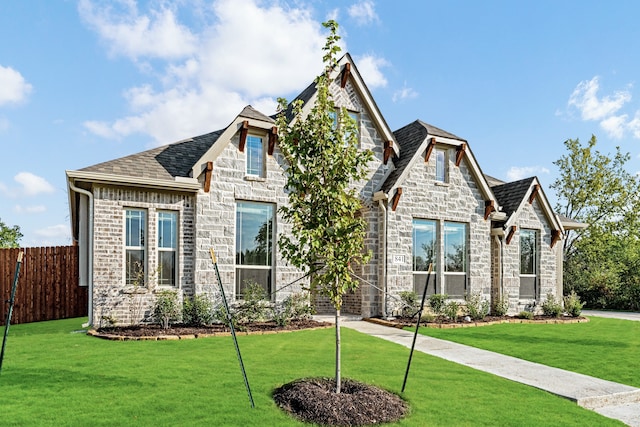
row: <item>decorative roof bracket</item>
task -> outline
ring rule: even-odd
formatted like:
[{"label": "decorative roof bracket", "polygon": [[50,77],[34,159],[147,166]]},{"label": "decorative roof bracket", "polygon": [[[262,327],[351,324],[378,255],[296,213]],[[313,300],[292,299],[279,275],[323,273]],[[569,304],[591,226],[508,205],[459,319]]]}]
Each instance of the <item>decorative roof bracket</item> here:
[{"label": "decorative roof bracket", "polygon": [[385,141],[384,146],[384,154],[383,161],[385,165],[387,164],[389,159],[393,153],[393,141]]},{"label": "decorative roof bracket", "polygon": [[529,204],[532,204],[536,197],[539,191],[540,187],[540,185],[536,184],[533,187],[531,194],[528,200]]},{"label": "decorative roof bracket", "polygon": [[511,226],[506,239],[506,243],[509,245],[514,235],[517,228],[516,226]]},{"label": "decorative roof bracket", "polygon": [[466,143],[463,143],[457,148],[456,153],[456,161],[455,163],[456,167],[459,167],[463,157],[466,151],[467,145]]},{"label": "decorative roof bracket", "polygon": [[494,200],[486,200],[485,203],[485,207],[484,220],[488,219],[492,212],[496,211],[495,204]]},{"label": "decorative roof bracket", "polygon": [[430,138],[425,153],[425,163],[427,163],[434,148],[436,143],[436,139],[434,138]]},{"label": "decorative roof bracket", "polygon": [[351,71],[351,64],[347,62],[344,67],[342,71],[341,80],[341,88],[345,88],[347,82]]},{"label": "decorative roof bracket", "polygon": [[278,141],[278,138],[277,127],[273,126],[269,132],[268,137],[268,155],[273,155],[274,150],[275,146]]},{"label": "decorative roof bracket", "polygon": [[249,126],[249,122],[250,121],[246,120],[242,122],[241,132],[240,133],[239,150],[240,152],[244,152]]},{"label": "decorative roof bracket", "polygon": [[401,196],[403,191],[401,187],[400,187],[396,189],[396,192],[392,200],[392,210],[395,211],[397,207]]}]

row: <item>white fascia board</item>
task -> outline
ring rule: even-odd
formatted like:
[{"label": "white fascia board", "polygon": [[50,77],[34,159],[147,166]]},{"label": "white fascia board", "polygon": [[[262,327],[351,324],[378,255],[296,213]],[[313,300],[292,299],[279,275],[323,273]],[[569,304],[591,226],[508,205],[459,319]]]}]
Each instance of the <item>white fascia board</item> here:
[{"label": "white fascia board", "polygon": [[80,182],[84,182],[124,186],[164,190],[177,191],[198,192],[201,188],[200,183],[194,178],[185,178],[183,177],[178,180],[167,180],[135,177],[84,171],[75,171],[67,170],[66,173],[68,181]]},{"label": "white fascia board", "polygon": [[218,138],[214,143],[201,157],[194,165],[192,169],[192,176],[196,178],[206,169],[207,162],[216,160],[217,158],[229,144],[234,136],[241,128],[244,121],[248,121],[250,129],[263,129],[265,134],[273,127],[275,126],[275,123],[263,121],[241,116],[237,116]]}]

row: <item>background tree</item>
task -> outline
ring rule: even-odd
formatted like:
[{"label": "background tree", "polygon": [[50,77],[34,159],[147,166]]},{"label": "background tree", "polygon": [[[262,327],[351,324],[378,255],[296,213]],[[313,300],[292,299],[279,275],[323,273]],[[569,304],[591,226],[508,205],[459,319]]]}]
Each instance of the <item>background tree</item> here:
[{"label": "background tree", "polygon": [[359,215],[362,204],[352,184],[366,178],[367,164],[372,158],[372,152],[358,149],[358,130],[355,122],[343,107],[338,114],[338,124],[335,123],[336,109],[330,90],[330,74],[337,66],[336,54],[341,50],[337,44],[337,23],[331,21],[322,24],[331,31],[324,48],[324,72],[316,78],[316,102],[305,117],[302,101],[298,100],[289,105],[285,99],[279,99],[280,111],[277,121],[279,132],[279,146],[290,166],[286,171],[289,205],[281,208],[282,215],[292,226],[292,237],[282,235],[279,240],[279,246],[285,258],[293,265],[307,272],[311,271],[311,290],[329,298],[336,311],[336,393],[341,391],[340,346],[340,312],[345,292],[357,288],[358,282],[353,276],[352,266],[368,261],[370,255],[364,252],[364,239],[366,231],[366,223]]},{"label": "background tree", "polygon": [[15,248],[19,247],[19,242],[23,235],[20,231],[20,227],[16,225],[12,227],[7,226],[0,218],[0,248]]},{"label": "background tree", "polygon": [[640,244],[638,240],[640,205],[639,195],[640,185],[638,177],[627,172],[625,167],[630,155],[621,153],[618,146],[613,156],[602,154],[594,148],[598,142],[593,135],[586,146],[582,146],[578,139],[565,141],[567,153],[554,163],[559,169],[560,175],[551,186],[559,197],[555,212],[587,224],[587,229],[565,231],[564,253],[565,261],[564,280],[566,293],[575,290],[588,307],[639,309],[640,283]]}]

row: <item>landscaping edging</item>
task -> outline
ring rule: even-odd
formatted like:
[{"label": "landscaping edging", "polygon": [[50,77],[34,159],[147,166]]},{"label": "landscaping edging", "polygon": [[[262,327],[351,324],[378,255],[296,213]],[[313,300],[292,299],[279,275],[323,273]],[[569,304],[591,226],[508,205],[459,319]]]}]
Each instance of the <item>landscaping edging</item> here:
[{"label": "landscaping edging", "polygon": [[[500,324],[512,323],[533,324],[565,324],[584,323],[589,322],[589,319],[585,317],[579,317],[574,319],[534,319],[534,320],[515,318],[511,319],[503,319],[494,321],[480,322],[452,323],[432,323],[420,324],[421,327],[446,329],[455,328],[479,327]],[[415,324],[404,324],[377,318],[366,318],[363,320],[373,323],[400,329],[407,327],[415,326]]]},{"label": "landscaping edging", "polygon": [[[134,336],[118,335],[105,333],[101,333],[94,329],[87,330],[87,335],[103,339],[115,341],[153,341],[176,340],[187,340],[203,338],[218,337],[227,337],[231,336],[231,332],[220,332],[177,335],[170,334],[153,336]],[[333,328],[333,325],[328,325],[310,328],[294,330],[280,330],[258,331],[236,331],[236,335],[264,335],[277,334],[301,331],[304,330],[318,330],[322,329]]]}]

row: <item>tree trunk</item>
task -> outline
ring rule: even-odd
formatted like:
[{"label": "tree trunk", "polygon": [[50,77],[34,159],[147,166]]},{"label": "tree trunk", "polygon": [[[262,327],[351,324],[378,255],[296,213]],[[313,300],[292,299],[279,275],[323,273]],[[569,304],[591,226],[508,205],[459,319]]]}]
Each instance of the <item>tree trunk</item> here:
[{"label": "tree trunk", "polygon": [[335,325],[336,331],[335,330],[336,340],[336,369],[335,373],[336,389],[336,393],[341,393],[341,355],[340,357],[341,352],[340,331],[340,309],[336,309],[335,321]]}]

